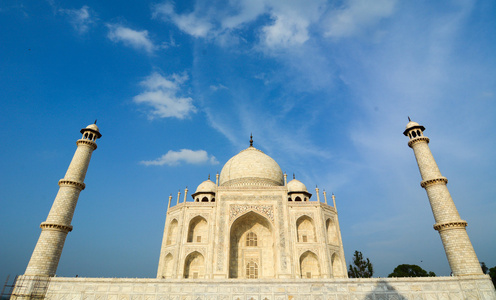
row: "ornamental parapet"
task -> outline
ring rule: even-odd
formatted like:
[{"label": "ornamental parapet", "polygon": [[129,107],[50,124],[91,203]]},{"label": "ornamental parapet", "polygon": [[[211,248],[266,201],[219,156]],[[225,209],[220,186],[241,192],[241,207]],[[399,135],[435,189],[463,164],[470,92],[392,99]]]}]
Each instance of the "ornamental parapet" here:
[{"label": "ornamental parapet", "polygon": [[94,150],[97,149],[97,144],[93,141],[84,139],[81,139],[77,140],[77,146],[84,145],[88,146]]},{"label": "ornamental parapet", "polygon": [[426,180],[421,181],[420,184],[422,188],[425,188],[432,185],[441,184],[445,184],[445,186],[448,182],[448,179],[445,177],[439,177],[441,178],[437,178]]},{"label": "ornamental parapet", "polygon": [[83,183],[78,182],[64,179],[60,179],[58,183],[58,184],[60,187],[65,186],[70,186],[78,188],[80,190],[84,190],[85,188],[85,184]]},{"label": "ornamental parapet", "polygon": [[449,229],[460,228],[465,228],[468,224],[466,221],[462,220],[459,221],[442,223],[439,223],[434,225],[433,228],[438,231],[441,231]]},{"label": "ornamental parapet", "polygon": [[429,143],[430,139],[424,136],[420,136],[412,139],[408,142],[408,146],[411,148],[413,148],[413,145],[420,142],[424,142]]},{"label": "ornamental parapet", "polygon": [[49,229],[62,231],[67,233],[68,232],[72,231],[73,227],[74,226],[69,225],[53,224],[43,222],[40,224],[40,228],[43,229]]}]

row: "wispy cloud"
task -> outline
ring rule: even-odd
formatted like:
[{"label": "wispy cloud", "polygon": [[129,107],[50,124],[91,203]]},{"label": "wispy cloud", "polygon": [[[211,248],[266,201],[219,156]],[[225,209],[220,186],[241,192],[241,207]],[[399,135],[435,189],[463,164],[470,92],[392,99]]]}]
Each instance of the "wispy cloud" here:
[{"label": "wispy cloud", "polygon": [[229,89],[225,86],[221,84],[217,84],[219,85],[210,85],[210,90],[215,91],[220,90],[224,90],[225,88],[225,90]]},{"label": "wispy cloud", "polygon": [[96,25],[97,18],[92,10],[86,5],[85,5],[78,9],[65,9],[61,8],[57,9],[54,7],[56,9],[56,13],[67,16],[70,23],[76,31],[80,34],[84,34],[88,32],[91,26]]},{"label": "wispy cloud", "polygon": [[[364,28],[370,28],[382,19],[389,16],[393,13],[396,0],[381,0],[374,2],[363,0],[346,0],[341,7],[334,7],[325,0],[306,1],[238,0],[221,7],[207,7],[203,4],[197,3],[193,11],[182,14],[176,13],[173,3],[168,1],[156,5],[153,9],[153,16],[167,22],[171,22],[184,32],[197,38],[204,38],[215,39],[222,44],[229,45],[225,38],[237,39],[237,30],[255,24],[255,30],[261,50],[269,49],[288,48],[303,44],[312,38],[311,29],[317,34],[312,37],[319,37],[323,36],[335,38],[349,36],[359,33]],[[269,16],[268,20],[257,22],[265,16]]]},{"label": "wispy cloud", "polygon": [[190,97],[183,97],[178,95],[181,94],[181,87],[188,79],[188,74],[179,75],[175,73],[167,78],[155,72],[139,83],[144,88],[143,92],[133,98],[133,101],[138,104],[144,104],[152,108],[148,113],[148,117],[151,119],[156,118],[163,118],[174,117],[179,119],[183,119],[196,112],[196,108],[193,104],[193,99]]},{"label": "wispy cloud", "polygon": [[165,165],[172,166],[178,165],[182,162],[189,164],[210,164],[215,165],[219,163],[213,155],[209,155],[205,150],[198,150],[183,149],[176,151],[170,150],[159,158],[154,160],[148,161],[141,161],[140,163],[147,166],[153,166],[151,165],[161,166]]},{"label": "wispy cloud", "polygon": [[143,50],[150,54],[154,52],[158,47],[153,43],[149,37],[149,34],[147,30],[139,31],[117,24],[107,24],[109,31],[107,36],[111,41],[116,42],[121,42],[125,45],[134,48],[138,50]]},{"label": "wispy cloud", "polygon": [[393,13],[396,2],[396,0],[380,0],[376,1],[358,0],[348,0],[341,8],[330,10],[328,14],[325,18],[327,19],[324,23],[326,27],[325,36],[337,38],[351,36],[361,32],[365,29],[370,27],[382,19],[389,16]]}]

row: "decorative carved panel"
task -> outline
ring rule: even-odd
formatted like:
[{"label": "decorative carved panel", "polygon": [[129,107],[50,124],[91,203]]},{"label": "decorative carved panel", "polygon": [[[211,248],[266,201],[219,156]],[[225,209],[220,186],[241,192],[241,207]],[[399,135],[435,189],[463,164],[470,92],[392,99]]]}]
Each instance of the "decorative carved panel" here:
[{"label": "decorative carved panel", "polygon": [[259,213],[262,215],[267,217],[271,222],[272,223],[274,223],[274,210],[272,205],[230,205],[229,218],[230,223],[231,223],[239,216],[245,213],[250,211],[254,211]]}]

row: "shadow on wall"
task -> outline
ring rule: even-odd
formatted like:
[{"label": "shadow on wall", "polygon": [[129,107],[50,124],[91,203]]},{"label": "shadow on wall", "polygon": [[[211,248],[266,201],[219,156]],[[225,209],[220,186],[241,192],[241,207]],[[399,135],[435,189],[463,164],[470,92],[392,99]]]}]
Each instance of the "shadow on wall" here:
[{"label": "shadow on wall", "polygon": [[394,287],[390,285],[385,281],[379,281],[376,285],[375,289],[364,297],[364,299],[388,300],[390,299],[401,300],[407,300],[407,298],[401,295]]}]

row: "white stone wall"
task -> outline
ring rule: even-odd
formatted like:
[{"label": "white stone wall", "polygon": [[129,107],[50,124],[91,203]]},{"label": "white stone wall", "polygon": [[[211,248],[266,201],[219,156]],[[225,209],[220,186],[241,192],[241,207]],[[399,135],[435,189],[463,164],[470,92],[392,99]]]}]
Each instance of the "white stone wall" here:
[{"label": "white stone wall", "polygon": [[[318,300],[365,299],[380,300],[398,299],[438,300],[471,299],[492,300],[496,299],[496,292],[489,277],[485,274],[476,276],[450,277],[396,278],[346,279],[305,279],[241,280],[184,280],[105,278],[50,278],[44,291],[38,290],[36,294],[23,289],[23,287],[34,286],[29,284],[31,278],[24,276],[20,277],[12,299],[17,300],[33,297],[50,300],[188,300],[287,300],[312,299]],[[44,286],[42,282],[38,282],[38,286]]]}]

